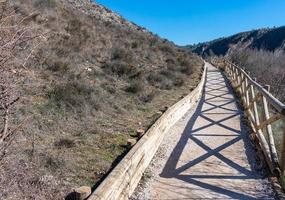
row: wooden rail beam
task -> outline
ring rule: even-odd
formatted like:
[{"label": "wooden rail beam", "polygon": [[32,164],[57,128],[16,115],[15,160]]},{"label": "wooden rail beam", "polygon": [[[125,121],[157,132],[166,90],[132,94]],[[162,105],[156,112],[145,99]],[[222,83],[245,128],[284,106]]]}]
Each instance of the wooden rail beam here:
[{"label": "wooden rail beam", "polygon": [[[280,175],[279,165],[280,167],[281,165],[282,173],[284,173],[285,165],[285,126],[284,130],[283,149],[281,155],[281,163],[279,161],[274,141],[272,128],[271,125],[272,123],[285,117],[285,105],[282,103],[271,94],[270,93],[269,89],[263,88],[256,80],[251,78],[249,74],[245,70],[230,62],[226,60],[223,60],[225,72],[226,72],[232,84],[233,88],[236,92],[240,94],[241,101],[245,109],[245,113],[248,118],[254,132],[259,142],[267,163],[273,173],[277,175]],[[270,116],[269,110],[269,106],[271,106],[279,113]],[[262,111],[260,114],[257,106],[257,102],[262,98]],[[262,134],[266,132],[268,136],[268,143],[265,138],[264,134]],[[258,92],[255,95],[255,89]]]},{"label": "wooden rail beam", "polygon": [[249,90],[249,85],[248,80],[249,79],[245,78],[245,89],[244,87],[245,91],[245,95],[246,103],[245,107],[249,106],[250,100],[249,93],[248,88]]},{"label": "wooden rail beam", "polygon": [[250,84],[254,85],[254,86],[258,91],[262,93],[263,96],[265,96],[269,104],[270,104],[279,112],[285,115],[285,105],[277,99],[269,92],[265,89],[258,83],[251,78],[245,71],[238,66],[226,60],[226,62],[231,63],[234,67],[236,69],[242,73],[247,77]]},{"label": "wooden rail beam", "polygon": [[[249,104],[245,107],[245,110],[250,109],[254,106],[254,102],[255,103],[262,97],[261,93],[257,93],[254,97],[251,98],[253,99],[251,99]],[[252,95],[251,86],[249,88],[251,93],[251,97]]]},{"label": "wooden rail beam", "polygon": [[284,116],[280,114],[276,114],[272,116],[266,115],[266,119],[258,126],[256,127],[259,129],[263,129],[264,127],[269,125],[276,121],[281,119],[285,117]]}]

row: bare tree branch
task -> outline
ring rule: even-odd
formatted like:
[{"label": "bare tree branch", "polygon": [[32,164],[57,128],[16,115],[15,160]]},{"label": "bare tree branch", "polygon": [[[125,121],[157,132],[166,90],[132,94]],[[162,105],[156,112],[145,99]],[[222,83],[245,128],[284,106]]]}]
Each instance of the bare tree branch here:
[{"label": "bare tree branch", "polygon": [[20,16],[15,9],[11,8],[8,2],[0,2],[0,71],[0,160],[5,153],[5,150],[11,143],[18,128],[22,126],[23,122],[18,125],[13,124],[11,117],[16,104],[20,98],[17,88],[18,79],[17,74],[13,73],[15,67],[25,67],[29,59],[32,55],[35,49],[39,46],[39,41],[35,46],[29,43],[31,41],[42,36],[42,34],[39,34],[36,27],[26,26],[24,22],[31,18],[36,13],[33,13],[27,16]]}]

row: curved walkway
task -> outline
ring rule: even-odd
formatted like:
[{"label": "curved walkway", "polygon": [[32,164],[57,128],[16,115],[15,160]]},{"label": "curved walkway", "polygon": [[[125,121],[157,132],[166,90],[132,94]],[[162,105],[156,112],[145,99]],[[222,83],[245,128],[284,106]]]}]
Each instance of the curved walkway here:
[{"label": "curved walkway", "polygon": [[269,181],[261,176],[255,169],[255,153],[250,143],[246,129],[242,124],[241,119],[241,112],[238,108],[230,86],[221,72],[209,64],[208,67],[207,79],[202,98],[196,107],[185,115],[178,123],[174,125],[166,136],[153,161],[147,170],[143,180],[134,195],[132,199],[221,199],[274,199]]}]

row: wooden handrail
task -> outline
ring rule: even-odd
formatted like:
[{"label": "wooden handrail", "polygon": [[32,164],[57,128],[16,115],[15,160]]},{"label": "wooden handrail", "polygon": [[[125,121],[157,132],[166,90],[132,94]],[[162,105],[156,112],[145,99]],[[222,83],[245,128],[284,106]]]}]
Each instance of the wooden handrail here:
[{"label": "wooden handrail", "polygon": [[[281,161],[279,161],[274,141],[273,133],[271,125],[274,122],[281,119],[285,119],[285,105],[276,98],[271,94],[268,86],[267,88],[262,86],[254,79],[250,77],[250,76],[245,70],[231,62],[225,59],[220,59],[214,58],[213,60],[214,64],[218,65],[223,64],[223,68],[230,81],[232,84],[234,90],[239,93],[242,104],[244,108],[245,115],[247,116],[251,126],[256,138],[257,138],[264,155],[267,163],[273,173],[279,176],[281,171],[284,175],[285,165],[285,126],[284,124],[283,144],[283,148],[281,154]],[[273,115],[274,116],[270,116],[269,108],[273,108],[275,111]],[[257,109],[259,104],[261,104],[262,110]],[[268,141],[265,138],[264,133],[267,133]],[[261,103],[258,103],[261,99]]]},{"label": "wooden handrail", "polygon": [[282,103],[263,87],[258,83],[251,78],[243,69],[236,65],[232,63],[227,60],[225,60],[226,63],[231,65],[238,69],[238,70],[244,74],[250,83],[251,84],[255,86],[258,91],[262,93],[263,96],[265,96],[268,102],[269,103],[279,112],[285,115],[285,104]]}]

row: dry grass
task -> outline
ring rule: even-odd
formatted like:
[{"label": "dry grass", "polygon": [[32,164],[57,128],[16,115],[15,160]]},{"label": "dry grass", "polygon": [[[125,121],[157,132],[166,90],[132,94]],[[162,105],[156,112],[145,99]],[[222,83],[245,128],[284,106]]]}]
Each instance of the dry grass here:
[{"label": "dry grass", "polygon": [[115,165],[128,150],[127,139],[134,137],[137,129],[149,127],[157,117],[157,111],[175,103],[182,96],[187,94],[196,86],[200,79],[203,62],[198,57],[179,48],[169,42],[115,17],[113,21],[103,21],[102,14],[91,12],[98,7],[83,0],[83,7],[75,9],[73,5],[79,2],[74,0],[72,4],[62,0],[57,1],[27,0],[24,5],[20,0],[16,0],[12,2],[22,15],[27,15],[31,10],[39,13],[25,23],[40,26],[43,32],[48,32],[45,43],[36,50],[27,64],[26,69],[22,69],[20,75],[20,84],[21,102],[15,115],[18,121],[26,117],[30,119],[13,144],[1,164],[0,195],[1,199],[61,199],[75,187],[83,185],[93,186]]}]

